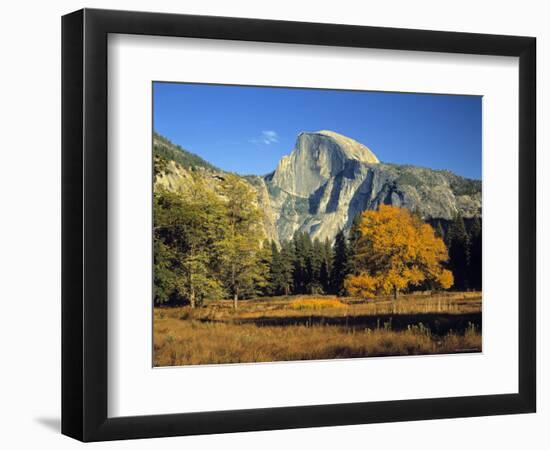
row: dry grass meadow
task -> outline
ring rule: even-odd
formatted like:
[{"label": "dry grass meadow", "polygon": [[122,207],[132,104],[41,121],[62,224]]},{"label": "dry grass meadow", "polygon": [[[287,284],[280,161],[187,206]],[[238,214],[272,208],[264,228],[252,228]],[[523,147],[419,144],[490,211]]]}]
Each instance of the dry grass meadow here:
[{"label": "dry grass meadow", "polygon": [[472,293],[444,293],[436,295],[426,294],[402,296],[397,301],[387,298],[367,300],[329,296],[308,296],[274,297],[240,301],[238,310],[232,309],[232,301],[224,300],[209,303],[202,308],[178,307],[154,308],[154,366],[167,366],[326,359],[383,356],[481,352],[481,293]]}]

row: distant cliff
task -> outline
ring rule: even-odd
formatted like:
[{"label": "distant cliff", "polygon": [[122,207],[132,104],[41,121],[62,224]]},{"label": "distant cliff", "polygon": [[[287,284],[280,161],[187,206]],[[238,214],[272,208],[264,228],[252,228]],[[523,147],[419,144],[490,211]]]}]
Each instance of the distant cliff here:
[{"label": "distant cliff", "polygon": [[[455,214],[459,213],[466,218],[481,216],[481,181],[464,178],[447,171],[410,166],[381,163],[371,150],[355,140],[331,131],[301,132],[291,153],[281,159],[275,171],[265,176],[247,176],[242,178],[256,193],[257,201],[264,213],[264,226],[266,238],[279,242],[290,239],[295,231],[306,231],[314,238],[332,240],[339,229],[348,229],[355,215],[367,209],[375,209],[381,204],[389,204],[415,210],[426,219],[452,219]],[[185,194],[194,176],[200,176],[207,181],[206,185],[215,191],[225,173],[199,157],[171,143],[155,133],[154,138],[155,172],[155,185]]]}]

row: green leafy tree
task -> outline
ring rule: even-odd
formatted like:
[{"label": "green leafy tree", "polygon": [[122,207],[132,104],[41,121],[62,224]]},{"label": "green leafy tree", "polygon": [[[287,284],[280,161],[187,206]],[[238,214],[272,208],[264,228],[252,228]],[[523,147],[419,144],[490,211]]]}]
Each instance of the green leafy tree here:
[{"label": "green leafy tree", "polygon": [[252,189],[243,181],[234,175],[227,175],[223,183],[223,194],[226,200],[226,220],[227,224],[225,236],[221,244],[223,257],[222,270],[222,279],[234,302],[234,308],[237,308],[239,298],[255,295],[266,284],[267,268],[262,262],[262,250],[261,243],[264,237],[261,225],[262,214],[256,204],[255,195]]},{"label": "green leafy tree", "polygon": [[154,303],[158,305],[175,301],[176,290],[177,272],[179,268],[179,263],[175,249],[166,244],[163,240],[156,238],[154,242]]},{"label": "green leafy tree", "polygon": [[192,308],[209,298],[215,298],[223,295],[223,288],[219,280],[218,274],[221,252],[219,244],[223,238],[225,225],[223,203],[214,195],[201,187],[197,180],[196,191],[188,198],[184,198],[174,193],[162,190],[157,191],[154,196],[155,272],[155,303],[164,303],[168,301],[188,301]]}]

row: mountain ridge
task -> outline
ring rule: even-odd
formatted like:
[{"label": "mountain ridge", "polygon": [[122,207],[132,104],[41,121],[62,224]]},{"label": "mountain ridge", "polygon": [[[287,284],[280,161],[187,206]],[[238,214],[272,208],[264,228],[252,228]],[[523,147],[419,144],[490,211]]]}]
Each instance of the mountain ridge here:
[{"label": "mountain ridge", "polygon": [[[469,218],[481,215],[481,181],[459,176],[450,171],[380,162],[374,153],[366,146],[350,138],[328,130],[323,130],[316,132],[303,132],[298,135],[295,146],[291,153],[282,158],[274,171],[264,176],[240,176],[256,193],[258,203],[264,212],[264,225],[266,237],[277,242],[290,239],[295,231],[306,232],[315,238],[332,240],[340,229],[348,229],[355,215],[367,209],[377,209],[380,204],[390,204],[419,212],[427,220],[441,219],[450,220],[457,214]],[[170,167],[170,172],[159,170],[155,177],[155,183],[171,190],[181,190],[189,180],[188,171],[198,172],[212,188],[229,173],[215,167],[198,156],[177,146],[184,155],[183,161],[188,164],[186,168],[176,161]],[[159,161],[172,153],[161,148],[171,142],[156,133],[153,140],[155,161]],[[197,158],[196,165],[189,163]]]}]

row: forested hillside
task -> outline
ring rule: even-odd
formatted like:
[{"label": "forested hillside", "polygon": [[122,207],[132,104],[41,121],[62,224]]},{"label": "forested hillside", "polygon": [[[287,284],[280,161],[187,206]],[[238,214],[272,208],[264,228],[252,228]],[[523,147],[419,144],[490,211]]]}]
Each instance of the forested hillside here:
[{"label": "forested hillside", "polygon": [[173,143],[164,137],[153,131],[153,150],[154,156],[159,157],[167,161],[171,160],[177,163],[184,168],[188,169],[200,167],[214,171],[220,171],[220,170],[197,155]]}]

